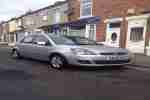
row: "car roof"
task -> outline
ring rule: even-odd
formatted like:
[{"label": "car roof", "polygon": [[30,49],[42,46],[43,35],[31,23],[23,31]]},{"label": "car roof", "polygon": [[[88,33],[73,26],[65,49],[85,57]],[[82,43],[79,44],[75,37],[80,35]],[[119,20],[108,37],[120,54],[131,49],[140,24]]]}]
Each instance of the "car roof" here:
[{"label": "car roof", "polygon": [[29,34],[28,36],[32,36],[43,35],[56,36],[61,37],[61,36],[69,38],[73,38],[71,39],[76,38],[84,38],[86,37],[78,36],[71,36],[63,35],[59,35],[52,33],[31,33],[33,34]]},{"label": "car roof", "polygon": [[86,37],[78,36],[67,36],[65,37],[72,38],[84,38]]}]

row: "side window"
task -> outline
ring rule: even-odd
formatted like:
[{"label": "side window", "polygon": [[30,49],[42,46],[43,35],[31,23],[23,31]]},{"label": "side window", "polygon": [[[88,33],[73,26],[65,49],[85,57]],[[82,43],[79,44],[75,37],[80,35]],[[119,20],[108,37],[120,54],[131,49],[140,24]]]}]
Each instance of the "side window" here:
[{"label": "side window", "polygon": [[36,36],[33,41],[34,43],[40,45],[41,42],[41,46],[44,42],[45,45],[51,45],[50,41],[45,37],[40,35],[38,36]]},{"label": "side window", "polygon": [[23,41],[20,42],[22,43],[32,43],[33,39],[32,36],[27,36],[29,37],[25,37],[23,40]]}]

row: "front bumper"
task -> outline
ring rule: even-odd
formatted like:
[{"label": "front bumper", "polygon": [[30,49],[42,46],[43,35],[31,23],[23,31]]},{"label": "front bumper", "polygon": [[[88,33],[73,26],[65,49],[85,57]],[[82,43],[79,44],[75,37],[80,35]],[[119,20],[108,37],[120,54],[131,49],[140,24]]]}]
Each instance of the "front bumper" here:
[{"label": "front bumper", "polygon": [[95,56],[90,55],[92,56],[81,56],[69,57],[68,61],[69,63],[69,64],[77,66],[91,67],[106,66],[118,66],[127,65],[132,63],[132,59],[128,56],[127,55],[123,56],[113,56],[115,57],[109,56],[99,56],[99,55],[97,56],[93,55]]}]

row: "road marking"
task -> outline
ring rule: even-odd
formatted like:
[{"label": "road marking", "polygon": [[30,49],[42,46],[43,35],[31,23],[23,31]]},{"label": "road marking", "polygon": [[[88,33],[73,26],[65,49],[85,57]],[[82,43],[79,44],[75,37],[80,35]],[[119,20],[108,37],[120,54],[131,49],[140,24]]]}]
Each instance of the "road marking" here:
[{"label": "road marking", "polygon": [[132,69],[140,71],[150,72],[150,68],[146,68],[136,67],[130,66],[126,66],[126,68]]}]

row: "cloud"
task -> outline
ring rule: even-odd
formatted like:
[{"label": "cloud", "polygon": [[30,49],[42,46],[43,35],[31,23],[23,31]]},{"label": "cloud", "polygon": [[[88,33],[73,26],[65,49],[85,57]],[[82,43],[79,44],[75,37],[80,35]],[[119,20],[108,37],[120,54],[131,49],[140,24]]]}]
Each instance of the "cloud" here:
[{"label": "cloud", "polygon": [[7,20],[11,18],[12,17],[19,16],[19,15],[24,13],[28,10],[31,9],[33,10],[41,8],[52,4],[57,1],[65,1],[63,0],[1,0],[0,5],[1,9],[0,10],[0,21],[5,20]]}]

